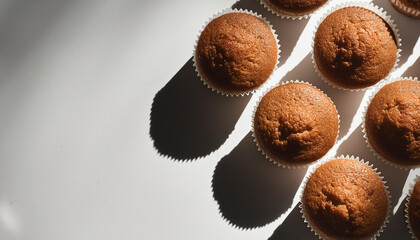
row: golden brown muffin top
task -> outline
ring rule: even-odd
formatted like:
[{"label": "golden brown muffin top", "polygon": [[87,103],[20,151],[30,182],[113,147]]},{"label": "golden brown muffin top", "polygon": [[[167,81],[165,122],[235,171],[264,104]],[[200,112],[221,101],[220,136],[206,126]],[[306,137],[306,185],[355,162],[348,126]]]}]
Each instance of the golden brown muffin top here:
[{"label": "golden brown muffin top", "polygon": [[391,83],[383,87],[373,98],[367,110],[365,122],[366,133],[369,141],[374,150],[388,160],[404,165],[416,165],[420,164],[420,83],[415,81],[403,80]]},{"label": "golden brown muffin top", "polygon": [[269,78],[276,64],[278,47],[274,35],[268,26],[258,18],[246,13],[227,13],[211,21],[201,33],[196,50],[196,55],[197,65],[202,75],[209,83],[222,92],[233,93],[241,93],[248,92],[259,87]]},{"label": "golden brown muffin top", "polygon": [[268,3],[273,6],[277,9],[281,11],[298,14],[304,14],[309,13],[314,11],[318,8],[325,4],[328,0],[267,0]]},{"label": "golden brown muffin top", "polygon": [[397,47],[392,31],[384,20],[379,16],[373,12],[367,9],[359,7],[348,7],[338,10],[330,14],[326,18],[320,25],[316,33],[314,41],[314,57],[318,67],[322,74],[329,80],[338,86],[351,89],[364,88],[375,84],[382,79],[386,77],[392,68],[395,62],[397,53]]},{"label": "golden brown muffin top", "polygon": [[302,197],[302,201],[307,220],[311,223],[312,226],[329,239],[359,239],[368,237],[374,235],[381,227],[387,215],[388,203],[387,193],[381,180],[377,174],[368,166],[356,160],[348,159],[334,159],[322,165],[312,174],[307,183]]},{"label": "golden brown muffin top", "polygon": [[298,165],[309,163],[314,161],[325,155],[335,142],[338,131],[338,116],[335,108],[332,102],[326,95],[316,88],[307,84],[301,83],[289,83],[277,87],[268,92],[261,100],[255,114],[254,121],[254,129],[255,135],[260,146],[273,160],[283,164]]},{"label": "golden brown muffin top", "polygon": [[408,211],[409,223],[412,230],[417,239],[420,239],[420,181],[417,181],[415,185],[412,192],[408,206]]}]

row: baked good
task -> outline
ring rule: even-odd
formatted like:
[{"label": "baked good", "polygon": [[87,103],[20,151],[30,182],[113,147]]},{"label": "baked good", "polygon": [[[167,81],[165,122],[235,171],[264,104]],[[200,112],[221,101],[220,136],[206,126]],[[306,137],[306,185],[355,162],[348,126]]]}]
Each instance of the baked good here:
[{"label": "baked good", "polygon": [[418,19],[420,19],[420,0],[390,0],[390,1],[394,8],[403,14]]},{"label": "baked good", "polygon": [[393,67],[397,56],[397,45],[392,30],[384,20],[375,13],[367,9],[360,7],[346,7],[333,12],[324,19],[317,30],[314,40],[314,59],[319,72],[329,81],[339,87],[350,89],[358,89],[367,87],[375,84],[387,76]]},{"label": "baked good", "polygon": [[339,121],[337,112],[334,105],[326,95],[316,88],[308,84],[302,83],[288,83],[279,86],[269,91],[261,100],[255,113],[254,120],[254,133],[259,146],[273,161],[286,166],[299,166],[307,164],[317,160],[326,154],[330,148],[334,145],[338,132]]},{"label": "baked good", "polygon": [[414,236],[418,239],[420,239],[420,181],[417,181],[412,191],[409,202],[407,206],[407,214],[410,228]]},{"label": "baked good", "polygon": [[204,29],[199,38],[196,50],[195,60],[200,74],[210,86],[222,92],[232,94],[245,93],[257,88],[267,80],[273,71],[277,62],[278,50],[277,42],[271,30],[265,23],[255,16],[245,13],[238,13],[234,12],[225,14],[212,20]]},{"label": "baked good", "polygon": [[275,12],[282,14],[293,16],[302,16],[310,13],[314,11],[326,3],[329,0],[264,0],[267,5]]},{"label": "baked good", "polygon": [[372,148],[385,159],[391,162],[405,166],[414,166],[420,164],[420,82],[409,80],[401,80],[386,85],[375,95],[368,107],[365,118],[365,130],[367,138]]},{"label": "baked good", "polygon": [[325,239],[367,239],[375,235],[381,227],[386,219],[388,208],[388,198],[384,185],[378,175],[368,166],[356,160],[339,158],[332,160],[322,165],[310,176],[305,187],[301,200],[305,219],[314,230]]}]

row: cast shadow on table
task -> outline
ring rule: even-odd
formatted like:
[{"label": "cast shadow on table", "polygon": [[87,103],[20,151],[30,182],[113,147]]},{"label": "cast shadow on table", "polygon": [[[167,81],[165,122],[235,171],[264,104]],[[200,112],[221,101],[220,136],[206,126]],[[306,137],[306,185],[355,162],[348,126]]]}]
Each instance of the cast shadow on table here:
[{"label": "cast shadow on table", "polygon": [[257,148],[250,132],[233,151],[221,159],[215,169],[212,182],[213,195],[218,204],[222,217],[235,226],[248,229],[263,226],[275,220],[291,206],[295,194],[306,172],[307,168],[299,169],[291,169],[279,167],[268,160]]},{"label": "cast shadow on table", "polygon": [[353,118],[357,111],[362,100],[364,95],[364,91],[351,91],[334,88],[322,81],[316,72],[313,65],[312,61],[311,54],[309,54],[291,71],[287,73],[283,79],[283,81],[296,80],[304,81],[310,83],[324,92],[327,96],[331,98],[337,109],[338,113],[340,117],[339,139],[347,134],[351,125]]},{"label": "cast shadow on table", "polygon": [[358,126],[348,139],[344,142],[342,144],[337,151],[337,156],[342,155],[353,155],[365,160],[372,164],[374,168],[377,168],[377,171],[382,173],[379,175],[383,176],[387,186],[389,186],[389,189],[391,197],[391,210],[396,205],[402,193],[402,190],[405,184],[409,171],[403,170],[390,165],[385,163],[374,155],[370,150],[367,145],[364,138],[361,126]]},{"label": "cast shadow on table", "polygon": [[406,240],[412,239],[411,235],[407,226],[405,214],[405,206],[406,200],[404,200],[395,215],[389,217],[389,222],[385,228],[384,227],[384,232],[380,234],[379,240],[383,240],[408,239]]},{"label": "cast shadow on table", "polygon": [[401,45],[400,49],[402,50],[399,65],[400,66],[405,63],[407,59],[412,53],[415,45],[420,35],[420,27],[412,27],[414,26],[418,26],[418,20],[407,16],[399,12],[391,5],[390,1],[378,0],[373,0],[373,3],[383,8],[391,17],[396,25],[400,35],[401,41]]},{"label": "cast shadow on table", "polygon": [[300,208],[297,204],[281,225],[275,230],[273,234],[268,240],[273,240],[294,239],[315,240],[319,239],[307,226],[303,219],[302,214],[300,211]]},{"label": "cast shadow on table", "polygon": [[234,8],[241,9],[239,8],[250,10],[259,14],[266,18],[273,26],[278,36],[280,46],[281,54],[280,61],[280,65],[284,63],[290,55],[306,25],[308,23],[308,19],[296,20],[282,18],[268,11],[259,1],[255,0],[240,0],[235,3],[232,7],[233,10]]},{"label": "cast shadow on table", "polygon": [[420,58],[418,58],[416,62],[410,67],[406,70],[406,72],[401,75],[404,77],[415,77],[420,78]]},{"label": "cast shadow on table", "polygon": [[[225,141],[233,130],[236,123],[251,96],[237,97],[226,97],[211,91],[204,86],[197,75],[191,58],[179,71],[155,96],[152,106],[150,120],[150,135],[158,152],[175,160],[190,160],[203,157],[218,149]],[[280,34],[279,38],[281,46],[281,52],[280,65],[287,59],[307,22],[307,20],[297,21],[282,19],[267,11],[257,0],[240,0],[231,7],[251,10],[260,14],[267,18],[278,32],[287,32],[287,34]]]},{"label": "cast shadow on table", "polygon": [[209,154],[220,147],[232,132],[237,121],[251,96],[237,97],[227,97],[212,91],[206,87],[198,77],[191,57],[187,62],[175,75],[155,96],[153,100],[150,119],[150,135],[158,152],[176,160],[190,160],[205,156]]}]

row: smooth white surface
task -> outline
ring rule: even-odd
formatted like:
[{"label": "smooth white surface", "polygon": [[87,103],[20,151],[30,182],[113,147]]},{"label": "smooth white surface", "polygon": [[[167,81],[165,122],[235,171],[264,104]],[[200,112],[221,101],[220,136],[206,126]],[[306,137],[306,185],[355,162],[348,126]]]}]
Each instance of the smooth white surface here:
[{"label": "smooth white surface", "polygon": [[[151,105],[157,92],[162,89],[190,58],[199,28],[212,14],[233,5],[236,1],[136,1],[132,0],[98,1],[34,1],[0,1],[0,133],[0,239],[64,240],[83,239],[265,239],[270,237],[286,216],[264,227],[247,231],[236,229],[222,219],[212,193],[211,181],[214,169],[221,157],[230,152],[249,131],[248,117],[253,106],[248,106],[235,128],[236,133],[217,151],[202,160],[183,163],[159,156],[149,135]],[[266,11],[262,15],[272,14]]]}]

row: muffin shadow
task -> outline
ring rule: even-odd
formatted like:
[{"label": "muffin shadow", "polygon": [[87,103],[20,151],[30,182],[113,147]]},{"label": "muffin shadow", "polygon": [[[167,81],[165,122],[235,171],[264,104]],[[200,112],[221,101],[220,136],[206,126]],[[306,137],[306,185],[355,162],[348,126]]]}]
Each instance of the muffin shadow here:
[{"label": "muffin shadow", "polygon": [[394,215],[389,218],[390,222],[388,223],[386,228],[384,228],[384,232],[380,235],[379,239],[389,240],[400,239],[412,239],[409,230],[407,226],[405,214],[405,206],[406,200],[404,200],[398,210]]},{"label": "muffin shadow", "polygon": [[[418,58],[416,62],[411,66],[409,67],[405,73],[403,73],[403,76],[408,77],[415,77],[420,78],[420,58]],[[420,37],[419,40],[420,42]]]},{"label": "muffin shadow", "polygon": [[[288,59],[292,52],[300,36],[309,20],[310,19],[295,20],[283,18],[280,17],[267,10],[259,1],[255,0],[241,0],[232,5],[232,9],[236,8],[238,9],[242,8],[243,9],[251,10],[263,16],[269,21],[278,36],[280,46],[280,66]],[[282,34],[286,32],[288,34]]]},{"label": "muffin shadow", "polygon": [[221,159],[215,169],[212,182],[213,196],[218,203],[220,212],[223,218],[235,226],[246,229],[260,227],[265,225],[275,220],[290,207],[297,190],[306,172],[306,168],[300,169],[289,169],[280,167],[275,165],[268,160],[258,150],[251,133],[249,133],[232,152]]},{"label": "muffin shadow", "polygon": [[224,142],[233,130],[236,123],[246,105],[250,99],[250,95],[242,97],[227,97],[212,91],[205,86],[197,75],[191,57],[187,62],[175,75],[155,96],[151,107],[150,124],[150,135],[157,151],[161,154],[177,160],[190,160],[205,156],[219,148]]},{"label": "muffin shadow", "polygon": [[291,80],[295,80],[297,79],[303,81],[308,82],[318,88],[326,94],[333,102],[337,109],[338,113],[340,117],[339,139],[347,134],[351,126],[351,124],[356,113],[363,98],[365,91],[351,91],[334,88],[322,81],[316,72],[313,65],[312,60],[311,54],[309,54],[291,71],[287,73],[283,79],[286,81]]},{"label": "muffin shadow", "polygon": [[355,130],[349,137],[346,141],[341,144],[337,151],[337,156],[342,155],[353,155],[363,159],[371,164],[373,164],[373,168],[377,168],[377,172],[381,172],[380,176],[383,176],[387,186],[389,186],[389,190],[391,197],[391,209],[393,209],[397,203],[402,193],[402,190],[405,184],[409,171],[403,170],[399,168],[387,164],[380,159],[375,156],[370,150],[365,141],[362,130],[361,125],[355,129]]},{"label": "muffin shadow", "polygon": [[319,239],[311,230],[304,221],[302,213],[300,211],[299,203],[290,213],[283,223],[277,228],[269,239],[270,240],[295,239],[315,240]]}]

